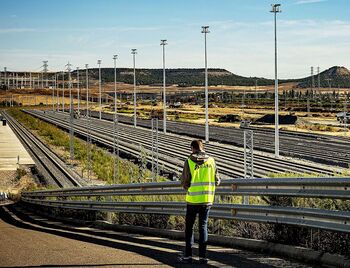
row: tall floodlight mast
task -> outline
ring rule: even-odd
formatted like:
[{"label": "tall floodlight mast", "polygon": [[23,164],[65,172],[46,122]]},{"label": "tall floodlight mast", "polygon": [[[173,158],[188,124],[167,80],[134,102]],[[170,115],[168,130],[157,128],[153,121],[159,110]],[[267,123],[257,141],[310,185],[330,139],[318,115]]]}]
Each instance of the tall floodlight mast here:
[{"label": "tall floodlight mast", "polygon": [[317,67],[317,81],[318,89],[318,93],[320,96],[321,99],[321,95],[322,95],[320,91],[320,67]]},{"label": "tall floodlight mast", "polygon": [[99,67],[99,117],[100,121],[102,117],[102,97],[101,86],[102,88],[101,81],[101,60],[98,60],[97,63]]},{"label": "tall floodlight mast", "polygon": [[57,74],[56,83],[56,100],[57,112],[59,112],[59,105],[60,107],[59,98],[59,72],[55,73]]},{"label": "tall floodlight mast", "polygon": [[7,91],[9,84],[8,86],[7,79],[7,67],[4,67],[4,72],[5,86],[6,97],[5,100],[5,106],[7,106]]},{"label": "tall floodlight mast", "polygon": [[136,108],[136,76],[135,61],[135,57],[137,53],[137,49],[133,49],[132,48],[131,53],[133,56],[133,65],[134,75],[133,79],[134,85],[134,127],[136,128],[137,123]]},{"label": "tall floodlight mast", "polygon": [[167,41],[166,39],[162,39],[160,45],[162,46],[163,54],[163,131],[165,135],[166,133],[166,119],[167,121],[166,115],[167,117],[166,108],[166,80],[165,63],[165,45],[167,45]]},{"label": "tall floodlight mast", "polygon": [[277,13],[281,12],[280,8],[281,4],[271,4],[272,8],[271,12],[274,13],[274,33],[275,53],[275,156],[279,158],[279,109],[278,104],[279,106],[278,86],[278,81],[277,54]]},{"label": "tall floodlight mast", "polygon": [[205,141],[206,143],[209,142],[209,120],[208,101],[208,79],[207,60],[207,34],[210,33],[209,28],[209,26],[202,26],[202,33],[204,33],[205,49]]},{"label": "tall floodlight mast", "polygon": [[54,83],[52,93],[52,110],[54,113],[55,109],[55,102],[54,100],[55,96],[56,82],[56,74],[54,74]]}]

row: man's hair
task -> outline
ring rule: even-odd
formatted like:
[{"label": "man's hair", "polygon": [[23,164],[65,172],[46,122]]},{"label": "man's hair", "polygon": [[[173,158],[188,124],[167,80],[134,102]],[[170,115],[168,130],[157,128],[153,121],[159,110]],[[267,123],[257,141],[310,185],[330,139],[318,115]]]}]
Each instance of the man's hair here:
[{"label": "man's hair", "polygon": [[191,142],[191,146],[194,150],[198,151],[202,151],[204,147],[203,146],[202,140],[194,140]]}]

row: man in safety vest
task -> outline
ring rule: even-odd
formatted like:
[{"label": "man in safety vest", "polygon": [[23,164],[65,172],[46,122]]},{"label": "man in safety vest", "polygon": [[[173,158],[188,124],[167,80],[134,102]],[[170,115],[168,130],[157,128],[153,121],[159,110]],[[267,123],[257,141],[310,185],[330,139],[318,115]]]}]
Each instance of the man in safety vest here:
[{"label": "man in safety vest", "polygon": [[220,180],[217,171],[215,160],[207,155],[204,150],[202,140],[193,140],[191,143],[191,147],[192,153],[185,162],[181,178],[181,183],[183,187],[187,192],[186,197],[187,206],[186,213],[186,223],[185,232],[186,248],[183,256],[179,258],[179,261],[183,263],[192,263],[193,228],[197,213],[199,216],[199,221],[198,225],[199,229],[199,262],[203,264],[207,264],[206,252],[208,236],[207,227],[209,211],[214,201],[215,187],[220,184]]}]

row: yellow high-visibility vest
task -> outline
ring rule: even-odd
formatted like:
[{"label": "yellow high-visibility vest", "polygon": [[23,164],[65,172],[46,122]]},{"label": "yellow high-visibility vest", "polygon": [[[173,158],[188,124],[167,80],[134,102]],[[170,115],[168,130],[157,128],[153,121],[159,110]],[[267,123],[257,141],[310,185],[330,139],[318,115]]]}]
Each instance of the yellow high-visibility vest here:
[{"label": "yellow high-visibility vest", "polygon": [[186,198],[186,202],[191,203],[214,203],[215,185],[215,179],[216,167],[214,158],[209,157],[209,159],[203,163],[204,164],[199,165],[190,159],[188,159],[188,163],[191,175],[191,184],[187,191]]}]

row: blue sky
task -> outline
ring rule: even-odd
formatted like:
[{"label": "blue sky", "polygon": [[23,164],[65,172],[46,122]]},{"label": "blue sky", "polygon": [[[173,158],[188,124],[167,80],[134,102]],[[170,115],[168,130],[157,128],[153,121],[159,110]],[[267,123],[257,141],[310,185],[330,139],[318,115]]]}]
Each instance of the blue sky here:
[{"label": "blue sky", "polygon": [[[272,1],[258,0],[71,0],[16,0],[12,1],[0,0],[1,7],[0,18],[0,68],[7,66],[9,70],[39,70],[43,60],[48,60],[49,70],[62,70],[68,61],[82,69],[86,62],[92,67],[96,67],[98,58],[102,60],[102,67],[113,67],[112,55],[119,54],[118,67],[131,67],[132,63],[131,48],[138,48],[137,67],[150,68],[161,68],[162,59],[160,39],[168,39],[169,44],[166,48],[168,68],[194,67],[203,67],[204,38],[201,29],[201,25],[210,25],[210,32],[208,38],[208,67],[224,68],[239,75],[273,77],[274,68],[273,63],[273,15],[269,12]],[[310,66],[319,66],[323,69],[336,65],[350,67],[350,20],[348,16],[350,1],[346,0],[280,0],[282,11],[278,16],[279,58],[279,77],[284,78],[294,78],[308,75]]]}]

